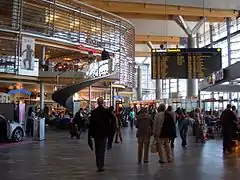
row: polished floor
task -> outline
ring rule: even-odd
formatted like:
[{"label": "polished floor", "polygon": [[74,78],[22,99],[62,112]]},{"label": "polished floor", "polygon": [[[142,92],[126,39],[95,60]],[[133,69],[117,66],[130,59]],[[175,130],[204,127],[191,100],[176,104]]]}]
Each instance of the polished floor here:
[{"label": "polished floor", "polygon": [[136,156],[137,158],[135,133],[130,131],[130,129],[123,129],[124,144],[114,144],[113,150],[106,152],[106,171],[102,173],[97,173],[95,165],[94,155],[89,149],[87,145],[86,139],[74,140],[68,138],[68,134],[64,132],[55,132],[51,131],[47,133],[47,140],[43,142],[30,142],[26,144],[17,144],[10,147],[0,148],[0,179],[3,180],[88,180],[156,180],[160,179],[177,180],[231,180],[239,178],[240,174],[240,152],[229,155],[223,155],[221,149],[221,140],[212,140],[203,145],[193,143],[190,136],[189,145],[187,149],[182,149],[180,145],[179,139],[177,139],[176,146],[174,150],[174,159],[173,163],[161,165],[157,163],[158,159],[156,155],[151,155],[150,163],[145,165],[137,165]]}]

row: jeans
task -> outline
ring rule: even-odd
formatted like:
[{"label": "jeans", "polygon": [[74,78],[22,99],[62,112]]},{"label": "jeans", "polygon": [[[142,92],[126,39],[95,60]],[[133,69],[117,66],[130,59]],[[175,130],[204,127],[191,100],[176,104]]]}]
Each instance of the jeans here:
[{"label": "jeans", "polygon": [[130,126],[133,131],[134,124],[134,120],[132,118],[130,121]]},{"label": "jeans", "polygon": [[105,137],[95,137],[94,140],[95,146],[95,150],[96,164],[98,169],[103,169],[104,165],[105,151],[107,138]]},{"label": "jeans", "polygon": [[187,133],[188,129],[187,128],[184,128],[180,129],[180,136],[182,140],[182,146],[186,146],[187,144],[187,139],[186,141]]}]

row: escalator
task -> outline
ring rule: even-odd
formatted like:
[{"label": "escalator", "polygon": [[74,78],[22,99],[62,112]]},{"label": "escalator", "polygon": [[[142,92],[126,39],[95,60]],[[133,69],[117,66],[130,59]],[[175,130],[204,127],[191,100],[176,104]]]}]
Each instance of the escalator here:
[{"label": "escalator", "polygon": [[110,77],[116,75],[114,74],[110,74],[106,75],[95,78],[88,79],[80,83],[65,87],[65,88],[55,91],[52,95],[52,100],[64,107],[68,109],[73,109],[73,102],[72,104],[73,99],[73,95],[77,92],[78,92],[83,89],[90,86],[95,83],[102,80]]}]

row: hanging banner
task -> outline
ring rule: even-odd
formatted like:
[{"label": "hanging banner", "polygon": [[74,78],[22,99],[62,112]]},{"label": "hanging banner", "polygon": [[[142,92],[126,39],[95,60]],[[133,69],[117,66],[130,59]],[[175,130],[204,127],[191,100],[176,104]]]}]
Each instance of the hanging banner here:
[{"label": "hanging banner", "polygon": [[19,75],[25,75],[34,76],[38,76],[39,68],[39,64],[38,59],[35,59],[35,39],[33,38],[26,37],[22,37],[21,57],[20,59],[19,66]]}]

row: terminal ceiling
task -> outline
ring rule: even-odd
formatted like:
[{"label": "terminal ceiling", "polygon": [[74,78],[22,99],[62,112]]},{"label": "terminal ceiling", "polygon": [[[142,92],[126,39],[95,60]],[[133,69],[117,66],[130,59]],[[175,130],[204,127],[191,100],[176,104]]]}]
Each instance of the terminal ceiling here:
[{"label": "terminal ceiling", "polygon": [[144,3],[161,4],[176,5],[181,5],[195,7],[204,7],[220,9],[234,9],[238,10],[240,9],[240,5],[239,0],[107,0],[110,1],[129,2]]},{"label": "terminal ceiling", "polygon": [[[109,12],[114,13],[125,18],[129,20],[134,24],[135,28],[135,32],[137,36],[142,35],[146,36],[149,35],[165,37],[173,36],[174,37],[187,37],[187,35],[178,25],[173,19],[174,15],[175,16],[181,15],[185,20],[189,28],[193,28],[200,19],[207,16],[207,21],[201,27],[199,30],[201,34],[209,29],[209,22],[225,22],[225,17],[236,18],[239,14],[240,5],[239,0],[173,0],[107,0],[101,0],[97,1],[89,0],[83,0],[83,2]],[[136,52],[150,50],[144,43],[136,43],[141,45],[136,45]]]}]

